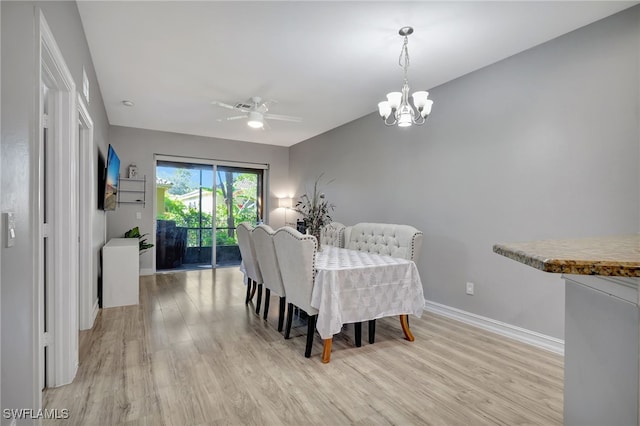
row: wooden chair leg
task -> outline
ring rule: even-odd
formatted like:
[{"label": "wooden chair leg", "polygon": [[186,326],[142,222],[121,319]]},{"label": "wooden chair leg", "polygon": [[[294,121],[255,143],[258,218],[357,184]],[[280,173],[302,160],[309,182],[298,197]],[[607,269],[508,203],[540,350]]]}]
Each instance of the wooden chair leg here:
[{"label": "wooden chair leg", "polygon": [[278,326],[278,330],[280,333],[283,329],[284,320],[286,304],[286,300],[285,297],[280,297],[279,302],[279,313]]},{"label": "wooden chair leg", "polygon": [[329,363],[330,361],[332,345],[332,338],[328,338],[330,339],[324,339],[324,343],[322,357],[321,359],[322,363]]},{"label": "wooden chair leg", "polygon": [[317,315],[308,316],[308,321],[307,338],[305,352],[305,357],[308,358],[310,357],[313,344],[316,321]]},{"label": "wooden chair leg", "polygon": [[248,304],[251,299],[252,295],[251,290],[252,284],[252,280],[248,278],[247,279],[247,288],[246,295],[245,304]]},{"label": "wooden chair leg", "polygon": [[293,312],[294,308],[292,303],[288,304],[287,316],[285,332],[284,337],[285,339],[289,339],[290,337],[291,325],[292,327]]},{"label": "wooden chair leg", "polygon": [[270,302],[270,289],[266,288],[265,293],[264,309],[263,314],[263,319],[266,320],[267,320],[268,313]]},{"label": "wooden chair leg", "polygon": [[361,339],[362,333],[362,323],[360,322],[356,322],[358,323],[354,323],[355,339],[355,343],[356,347],[361,347],[362,343],[362,337]]},{"label": "wooden chair leg", "polygon": [[369,343],[372,344],[375,342],[375,335],[376,321],[375,319],[369,321],[368,329],[369,335]]},{"label": "wooden chair leg", "polygon": [[257,287],[257,283],[253,280],[249,280],[250,283],[252,283],[252,288],[251,293],[249,299],[250,302],[253,298],[256,292]]},{"label": "wooden chair leg", "polygon": [[258,284],[257,289],[257,296],[255,313],[259,315],[260,307],[261,307],[262,291],[262,284]]},{"label": "wooden chair leg", "polygon": [[415,339],[409,327],[408,320],[408,315],[404,314],[400,316],[400,320],[402,329],[407,340],[413,342]]}]

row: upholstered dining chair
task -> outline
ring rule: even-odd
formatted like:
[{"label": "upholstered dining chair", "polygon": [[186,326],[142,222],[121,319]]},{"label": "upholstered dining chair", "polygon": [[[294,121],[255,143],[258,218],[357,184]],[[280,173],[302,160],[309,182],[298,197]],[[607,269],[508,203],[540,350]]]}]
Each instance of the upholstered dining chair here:
[{"label": "upholstered dining chair", "polygon": [[261,272],[265,289],[265,296],[263,312],[263,317],[266,321],[268,314],[271,291],[280,297],[278,328],[278,332],[282,331],[283,327],[285,308],[285,291],[277,258],[273,239],[274,231],[269,225],[258,225],[252,232],[256,256]]},{"label": "upholstered dining chair", "polygon": [[[345,230],[345,248],[373,253],[411,260],[417,263],[422,245],[423,237],[423,233],[414,227],[409,225],[378,223],[359,223],[349,227]],[[376,319],[369,321],[369,343],[374,343],[375,339],[375,331]],[[356,333],[358,336],[358,329]]]},{"label": "upholstered dining chair", "polygon": [[306,312],[308,316],[307,338],[305,352],[305,357],[310,358],[313,342],[318,310],[310,305],[312,292],[315,276],[315,260],[317,248],[317,241],[314,236],[302,234],[293,228],[286,226],[275,231],[273,239],[286,295],[288,306],[285,334],[285,339],[289,339],[292,322],[293,310],[294,306]]},{"label": "upholstered dining chair", "polygon": [[[257,287],[256,314],[259,314],[261,302],[263,280],[260,268],[256,257],[254,244],[252,236],[253,226],[247,222],[242,222],[237,226],[236,230],[239,248],[247,279],[247,293],[245,303],[246,305],[252,299]],[[251,283],[253,283],[253,289],[250,291]]]},{"label": "upholstered dining chair", "polygon": [[342,223],[336,222],[332,222],[322,228],[321,233],[321,245],[329,245],[337,247],[344,248],[345,246],[345,227]]}]

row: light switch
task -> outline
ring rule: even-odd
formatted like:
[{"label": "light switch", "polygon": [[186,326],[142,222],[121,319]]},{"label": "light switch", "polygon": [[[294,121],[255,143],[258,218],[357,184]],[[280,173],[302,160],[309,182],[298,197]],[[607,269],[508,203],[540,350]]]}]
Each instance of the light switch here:
[{"label": "light switch", "polygon": [[141,212],[136,212],[136,219],[140,220],[141,218]]},{"label": "light switch", "polygon": [[15,221],[15,217],[13,212],[4,212],[4,218],[6,238],[6,247],[11,247],[15,245],[16,234],[15,230],[16,226]]}]

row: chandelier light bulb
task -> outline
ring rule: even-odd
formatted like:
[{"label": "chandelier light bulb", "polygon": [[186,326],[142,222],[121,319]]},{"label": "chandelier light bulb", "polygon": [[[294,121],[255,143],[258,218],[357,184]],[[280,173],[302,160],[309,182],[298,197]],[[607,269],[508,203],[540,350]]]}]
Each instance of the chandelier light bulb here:
[{"label": "chandelier light bulb", "polygon": [[412,112],[411,107],[407,105],[403,105],[399,111],[397,121],[398,121],[397,125],[400,127],[408,127],[412,125]]},{"label": "chandelier light bulb", "polygon": [[420,125],[424,124],[431,111],[434,102],[428,98],[429,93],[426,91],[417,91],[412,94],[413,106],[409,102],[409,87],[407,73],[409,65],[408,40],[408,36],[413,33],[413,28],[409,27],[404,27],[399,30],[399,34],[403,37],[404,41],[399,59],[399,65],[403,68],[404,78],[401,92],[391,92],[386,95],[387,101],[378,102],[378,108],[379,114],[387,126],[397,125],[400,127],[408,127],[413,124]]}]

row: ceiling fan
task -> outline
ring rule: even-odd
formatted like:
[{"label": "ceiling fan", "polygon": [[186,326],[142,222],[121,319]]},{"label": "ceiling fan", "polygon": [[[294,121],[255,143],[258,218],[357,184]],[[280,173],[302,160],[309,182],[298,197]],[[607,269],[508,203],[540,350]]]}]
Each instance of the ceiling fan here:
[{"label": "ceiling fan", "polygon": [[[294,122],[301,122],[302,118],[293,116],[273,114],[268,113],[270,104],[276,102],[272,100],[264,101],[259,97],[251,97],[248,101],[236,103],[234,106],[220,101],[212,101],[211,104],[243,113],[244,114],[225,118],[228,120],[234,120],[246,118],[248,126],[254,128],[263,128],[265,123],[265,119],[270,120],[276,120]],[[223,121],[223,119],[219,119],[218,121]]]}]

